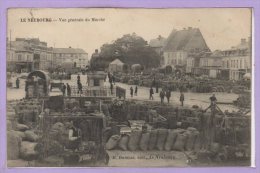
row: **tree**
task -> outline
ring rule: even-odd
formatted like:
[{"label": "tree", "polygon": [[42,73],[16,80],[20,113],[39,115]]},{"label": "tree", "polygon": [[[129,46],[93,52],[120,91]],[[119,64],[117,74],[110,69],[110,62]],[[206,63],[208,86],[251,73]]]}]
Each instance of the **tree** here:
[{"label": "tree", "polygon": [[103,69],[108,67],[109,63],[118,58],[119,59],[123,62],[129,65],[138,64],[139,64],[147,68],[157,67],[160,63],[160,56],[155,52],[153,48],[149,47],[148,43],[142,37],[138,36],[134,33],[133,34],[129,34],[122,36],[124,37],[119,38],[112,43],[110,44],[106,44],[102,45],[101,50],[99,56],[93,56],[91,60],[91,65],[92,69],[95,68],[103,68]]}]

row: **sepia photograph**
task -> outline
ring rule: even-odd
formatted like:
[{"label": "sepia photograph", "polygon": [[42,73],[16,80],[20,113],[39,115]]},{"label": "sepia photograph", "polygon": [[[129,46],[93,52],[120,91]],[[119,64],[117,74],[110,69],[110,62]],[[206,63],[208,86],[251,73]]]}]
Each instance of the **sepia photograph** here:
[{"label": "sepia photograph", "polygon": [[254,160],[254,145],[252,140],[254,132],[252,127],[254,116],[252,109],[253,58],[252,53],[252,8],[169,8],[165,9],[125,8],[8,8],[7,13],[6,66],[6,85],[7,167],[231,167],[251,167]]}]

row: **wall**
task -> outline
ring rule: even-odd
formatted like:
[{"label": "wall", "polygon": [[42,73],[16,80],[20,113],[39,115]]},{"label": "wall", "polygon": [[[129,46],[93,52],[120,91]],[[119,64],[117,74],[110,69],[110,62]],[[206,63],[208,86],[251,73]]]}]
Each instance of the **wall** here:
[{"label": "wall", "polygon": [[240,56],[224,57],[222,60],[222,68],[225,69],[230,69],[229,79],[232,80],[240,80],[242,77],[244,73],[250,73],[251,71],[251,59],[249,55],[245,56]]},{"label": "wall", "polygon": [[186,65],[187,53],[188,52],[181,51],[177,51],[175,52],[164,52],[163,57],[164,55],[164,65]]},{"label": "wall", "polygon": [[65,53],[67,54],[61,53],[54,53],[54,62],[58,65],[60,65],[65,62],[71,62],[76,63],[76,67],[81,68],[85,68],[88,64],[89,66],[88,55],[89,54],[74,54],[76,53],[71,54]]}]

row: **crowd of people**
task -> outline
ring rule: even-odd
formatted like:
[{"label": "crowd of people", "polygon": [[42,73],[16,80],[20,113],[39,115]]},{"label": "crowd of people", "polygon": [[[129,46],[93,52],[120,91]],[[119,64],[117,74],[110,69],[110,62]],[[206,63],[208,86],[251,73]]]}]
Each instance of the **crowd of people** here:
[{"label": "crowd of people", "polygon": [[[166,97],[168,105],[170,102],[171,94],[171,90],[169,89],[164,89],[164,88],[160,91],[159,95],[161,102],[162,105],[164,102],[164,98]],[[184,93],[182,92],[180,92],[180,101],[182,107],[184,104]],[[150,89],[150,93],[149,91],[150,94],[149,99],[152,100],[154,99],[153,94],[154,96],[154,91],[152,86]],[[156,88],[156,93],[158,93],[158,88]]]},{"label": "crowd of people", "polygon": [[[166,99],[168,104],[170,103],[170,99],[172,95],[171,94],[171,90],[169,89],[165,89],[163,88],[160,92],[160,94],[159,92],[159,88],[157,86],[156,89],[156,93],[158,93],[159,93],[160,100],[161,100],[161,104],[165,103],[164,102],[165,97]],[[134,89],[132,85],[130,88],[130,95],[132,99],[133,97],[138,95],[138,86],[135,86]],[[154,93],[155,95],[154,90],[152,86],[149,90],[149,100],[154,100]],[[181,106],[185,105],[184,104],[184,94],[181,90],[180,94],[180,98],[179,98]]]}]

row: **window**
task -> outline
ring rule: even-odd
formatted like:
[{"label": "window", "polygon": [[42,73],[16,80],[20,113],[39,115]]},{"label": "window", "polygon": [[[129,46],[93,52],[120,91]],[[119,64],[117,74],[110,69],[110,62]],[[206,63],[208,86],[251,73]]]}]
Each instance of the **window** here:
[{"label": "window", "polygon": [[27,55],[27,61],[30,61],[30,55]]},{"label": "window", "polygon": [[94,86],[99,86],[99,79],[94,79]]},{"label": "window", "polygon": [[18,54],[18,61],[21,61],[22,59],[22,55],[20,54]]},{"label": "window", "polygon": [[240,69],[242,69],[242,58],[240,61]]}]

